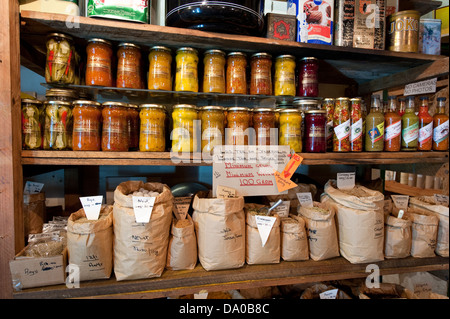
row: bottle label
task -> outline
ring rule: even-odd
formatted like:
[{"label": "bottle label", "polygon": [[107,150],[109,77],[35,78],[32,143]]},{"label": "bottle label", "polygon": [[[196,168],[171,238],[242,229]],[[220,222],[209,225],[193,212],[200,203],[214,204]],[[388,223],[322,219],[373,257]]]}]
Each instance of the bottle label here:
[{"label": "bottle label", "polygon": [[335,127],[334,130],[335,134],[338,139],[338,140],[342,140],[350,136],[350,120],[347,120],[347,121]]},{"label": "bottle label", "polygon": [[420,127],[419,134],[419,140],[418,140],[421,145],[427,142],[432,138],[433,128],[433,122],[430,122],[430,123],[421,128]]},{"label": "bottle label", "polygon": [[380,140],[384,138],[384,122],[382,122],[372,129],[368,131],[369,136],[372,143],[375,143]]},{"label": "bottle label", "polygon": [[402,132],[402,134],[404,142],[408,144],[418,138],[419,130],[419,124],[417,121],[416,123],[403,129]]},{"label": "bottle label", "polygon": [[392,140],[393,139],[397,137],[401,134],[401,120],[399,120],[391,125],[386,127],[385,140],[386,141]]},{"label": "bottle label", "polygon": [[449,120],[446,121],[435,128],[434,129],[433,139],[435,143],[439,143],[445,140],[449,135]]},{"label": "bottle label", "polygon": [[351,125],[351,142],[355,142],[354,141],[362,136],[363,128],[363,122],[362,118],[355,123]]}]

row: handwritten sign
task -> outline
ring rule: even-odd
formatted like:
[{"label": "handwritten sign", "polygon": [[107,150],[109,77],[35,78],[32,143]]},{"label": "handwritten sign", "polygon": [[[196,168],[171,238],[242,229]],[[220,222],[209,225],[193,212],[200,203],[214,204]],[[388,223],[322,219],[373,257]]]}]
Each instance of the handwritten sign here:
[{"label": "handwritten sign", "polygon": [[232,188],[224,186],[219,185],[217,188],[217,198],[235,198],[236,196],[236,190]]},{"label": "handwritten sign", "polygon": [[102,202],[103,202],[103,196],[99,195],[101,196],[81,197],[79,198],[82,204],[85,213],[88,220],[98,220],[100,214]]},{"label": "handwritten sign", "polygon": [[[280,217],[287,217],[289,216],[290,206],[290,201],[282,201],[282,203],[272,210],[272,213],[274,213],[278,215]],[[270,206],[272,206],[277,202],[270,202]]]},{"label": "handwritten sign", "polygon": [[449,196],[440,194],[434,194],[434,199],[436,203],[436,204],[445,206],[449,206]]},{"label": "handwritten sign", "polygon": [[300,165],[303,160],[303,159],[300,155],[296,154],[291,155],[291,159],[288,163],[284,169],[282,173],[282,176],[287,179],[290,179],[293,175],[297,169]]},{"label": "handwritten sign", "polygon": [[423,81],[409,84],[405,86],[404,92],[404,96],[415,95],[431,93],[435,93],[436,91],[437,78],[433,78],[433,79]]},{"label": "handwritten sign", "polygon": [[276,220],[276,217],[264,216],[259,215],[255,215],[256,222],[262,243],[262,247],[264,247],[270,234],[272,228]]},{"label": "handwritten sign", "polygon": [[313,202],[312,195],[310,192],[307,192],[303,193],[298,193],[296,194],[298,199],[301,206],[308,207],[313,207]]},{"label": "handwritten sign", "polygon": [[297,186],[297,184],[296,184],[289,179],[284,178],[284,177],[281,172],[280,174],[278,171],[274,171],[274,176],[278,191],[280,193],[284,192]]},{"label": "handwritten sign", "polygon": [[407,195],[391,195],[391,197],[396,208],[397,207],[398,209],[402,209],[406,211],[408,210],[409,196]]},{"label": "handwritten sign", "polygon": [[415,294],[420,298],[425,299],[429,299],[431,292],[432,294],[432,289],[428,282],[427,283],[421,282],[423,283],[418,283],[414,284],[414,294]]},{"label": "handwritten sign", "polygon": [[157,197],[145,197],[133,196],[133,206],[136,222],[137,223],[149,223],[151,215],[156,198]]},{"label": "handwritten sign", "polygon": [[174,200],[174,204],[173,208],[175,217],[180,220],[186,219],[188,212],[192,199],[191,197],[175,197]]},{"label": "handwritten sign", "polygon": [[28,195],[40,193],[44,185],[45,184],[35,182],[27,181],[25,184],[24,190],[24,194]]},{"label": "handwritten sign", "polygon": [[355,178],[356,174],[355,172],[352,172],[348,173],[338,173],[337,176],[337,187],[340,189],[353,189],[355,186]]},{"label": "handwritten sign", "polygon": [[320,299],[336,299],[338,291],[338,289],[332,289],[319,294]]}]

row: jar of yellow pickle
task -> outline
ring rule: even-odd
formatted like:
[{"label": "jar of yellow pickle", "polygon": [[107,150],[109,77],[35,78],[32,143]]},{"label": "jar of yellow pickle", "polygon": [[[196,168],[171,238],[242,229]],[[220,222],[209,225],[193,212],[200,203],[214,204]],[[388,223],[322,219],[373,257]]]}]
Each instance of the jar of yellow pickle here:
[{"label": "jar of yellow pickle", "polygon": [[280,109],[279,126],[279,145],[289,145],[294,152],[299,153],[302,151],[302,141],[301,128],[302,120],[301,111],[298,109],[291,109]]},{"label": "jar of yellow pickle", "polygon": [[231,107],[227,109],[227,122],[226,143],[228,145],[248,145],[248,130],[246,130],[250,127],[251,119],[252,115],[249,108],[245,107]]},{"label": "jar of yellow pickle", "polygon": [[296,66],[295,57],[291,55],[281,55],[276,58],[275,63],[274,89],[274,96],[296,96],[295,75],[295,70]]},{"label": "jar of yellow pickle", "polygon": [[172,142],[172,152],[193,152],[197,150],[197,145],[196,138],[194,138],[194,122],[198,117],[197,111],[197,107],[193,105],[185,104],[178,104],[173,107],[172,117],[173,121]]},{"label": "jar of yellow pickle", "polygon": [[161,90],[172,91],[172,52],[169,48],[162,46],[153,46],[149,54],[149,63],[148,86],[148,90]]},{"label": "jar of yellow pickle", "polygon": [[141,104],[140,107],[140,111],[139,115],[140,119],[139,150],[143,152],[161,152],[165,151],[165,124],[166,114],[164,106],[156,104]]},{"label": "jar of yellow pickle", "polygon": [[204,64],[203,87],[203,92],[210,93],[225,93],[225,63],[226,61],[225,56],[225,52],[218,50],[209,50],[204,53]]},{"label": "jar of yellow pickle", "polygon": [[176,52],[176,68],[175,87],[175,91],[198,92],[198,52],[196,49],[185,47],[179,48]]},{"label": "jar of yellow pickle", "polygon": [[202,152],[208,152],[211,156],[214,146],[223,145],[225,137],[225,118],[224,107],[218,106],[205,106],[201,108],[200,118],[201,120],[202,142]]}]

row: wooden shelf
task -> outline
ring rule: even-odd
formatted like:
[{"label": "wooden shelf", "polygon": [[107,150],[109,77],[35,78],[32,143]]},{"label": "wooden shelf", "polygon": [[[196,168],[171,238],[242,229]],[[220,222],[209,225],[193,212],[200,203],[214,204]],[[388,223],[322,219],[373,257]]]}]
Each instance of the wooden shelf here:
[{"label": "wooden shelf", "polygon": [[414,187],[398,183],[399,182],[391,181],[385,181],[385,191],[400,194],[412,196],[432,196],[435,194],[444,194],[444,190],[430,189],[426,189]]},{"label": "wooden shelf", "polygon": [[[192,270],[173,271],[165,270],[161,277],[142,280],[124,281],[117,281],[113,278],[106,280],[102,280],[86,282],[81,282],[79,288],[70,289],[63,285],[27,289],[13,294],[13,298],[53,298],[156,298],[198,293],[203,289],[209,292],[292,284],[309,283],[320,281],[337,280],[356,278],[365,278],[370,274],[365,271],[368,264],[352,264],[342,257],[338,257],[333,259],[321,261],[280,262],[279,264],[263,265],[249,265],[245,264],[242,268],[216,271],[207,271],[199,264]],[[394,259],[371,263],[379,266],[381,275],[415,272],[442,270],[449,269],[449,259],[441,257],[425,258],[417,258],[410,257],[402,259]]]},{"label": "wooden shelf", "polygon": [[[201,160],[201,154],[197,153],[192,155],[176,158],[172,161],[170,152],[98,152],[76,151],[48,151],[38,150],[36,151],[22,150],[22,165],[132,165],[179,166],[210,166],[213,164]],[[449,159],[449,152],[416,152],[412,153],[398,152],[362,152],[360,153],[303,153],[299,154],[304,158],[302,165],[334,165],[347,164],[351,165],[372,164],[393,164],[416,163],[446,163]]]}]

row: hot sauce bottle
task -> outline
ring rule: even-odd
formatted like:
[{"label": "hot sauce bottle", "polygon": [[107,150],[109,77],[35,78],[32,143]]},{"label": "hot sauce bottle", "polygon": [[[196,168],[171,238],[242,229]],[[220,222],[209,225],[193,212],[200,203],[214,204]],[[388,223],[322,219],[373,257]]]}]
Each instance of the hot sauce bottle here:
[{"label": "hot sauce bottle", "polygon": [[449,147],[449,116],[445,114],[445,105],[446,97],[441,97],[437,99],[438,103],[438,109],[436,113],[433,118],[433,124],[434,128],[433,133],[433,142],[432,149],[435,151],[447,151]]},{"label": "hot sauce bottle", "polygon": [[401,140],[402,120],[401,116],[397,113],[396,102],[396,96],[390,96],[388,103],[388,110],[385,114],[385,141],[384,150],[394,152],[400,151],[401,145]]},{"label": "hot sauce bottle", "polygon": [[428,109],[428,97],[421,97],[421,105],[419,111],[419,126],[418,149],[420,151],[430,151],[432,148],[433,123],[433,117],[429,114]]}]

